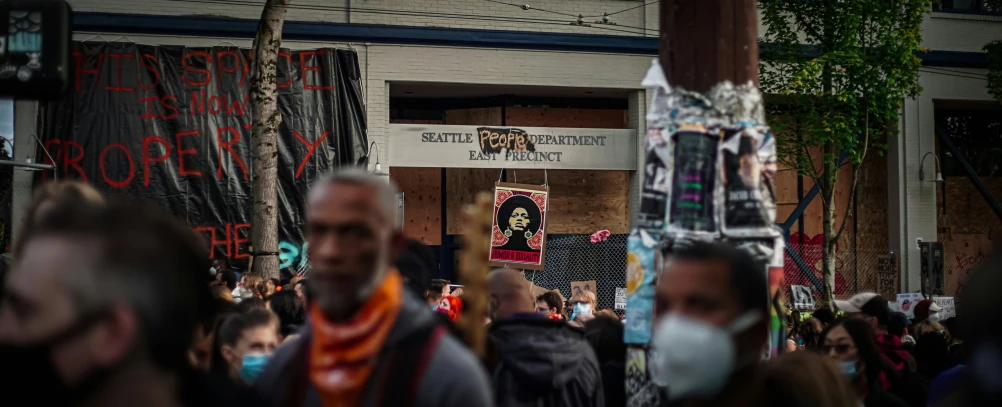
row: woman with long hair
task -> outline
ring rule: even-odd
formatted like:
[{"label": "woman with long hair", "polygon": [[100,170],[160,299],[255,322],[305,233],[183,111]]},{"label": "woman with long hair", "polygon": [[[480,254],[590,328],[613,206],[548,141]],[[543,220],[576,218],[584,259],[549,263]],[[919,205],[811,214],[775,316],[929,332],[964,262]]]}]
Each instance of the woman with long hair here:
[{"label": "woman with long hair", "polygon": [[820,342],[822,330],[823,330],[821,321],[812,317],[803,321],[798,328],[798,333],[801,343],[800,345],[802,349],[820,352],[822,344]]},{"label": "woman with long hair", "polygon": [[843,373],[850,379],[859,402],[868,407],[909,407],[903,401],[889,392],[891,383],[898,378],[898,373],[881,355],[875,342],[875,332],[869,323],[865,320],[850,318],[832,324],[822,334],[822,351],[838,364]]},{"label": "woman with long hair", "polygon": [[791,396],[795,405],[818,407],[858,407],[859,403],[850,383],[850,379],[840,371],[836,364],[823,356],[813,352],[791,352],[782,354],[766,363],[765,375],[767,382],[781,394],[786,394]]}]

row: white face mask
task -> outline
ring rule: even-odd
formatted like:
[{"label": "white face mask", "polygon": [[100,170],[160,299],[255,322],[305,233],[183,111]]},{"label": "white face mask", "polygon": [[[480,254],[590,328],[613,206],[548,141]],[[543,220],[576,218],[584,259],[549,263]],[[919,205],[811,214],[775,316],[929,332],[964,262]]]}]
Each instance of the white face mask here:
[{"label": "white face mask", "polygon": [[[668,399],[673,400],[684,398],[710,398],[718,395],[733,371],[739,367],[736,345],[733,340],[733,335],[744,331],[760,320],[761,314],[755,311],[747,311],[726,327],[718,327],[706,322],[677,314],[669,314],[662,317],[651,341],[652,354],[650,362],[650,370],[652,381],[659,386],[668,388]],[[741,363],[752,362],[752,359]]]}]

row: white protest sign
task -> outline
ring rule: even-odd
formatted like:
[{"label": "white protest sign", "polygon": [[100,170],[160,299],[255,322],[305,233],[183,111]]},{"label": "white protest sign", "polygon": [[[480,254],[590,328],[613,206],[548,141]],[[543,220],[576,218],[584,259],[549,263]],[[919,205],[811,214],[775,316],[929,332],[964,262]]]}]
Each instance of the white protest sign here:
[{"label": "white protest sign", "polygon": [[891,312],[903,312],[900,305],[899,305],[897,301],[888,301],[888,306]]},{"label": "white protest sign", "polygon": [[615,309],[620,310],[624,310],[626,307],[627,297],[627,293],[626,288],[615,288]]},{"label": "white protest sign", "polygon": [[812,287],[804,285],[790,285],[790,292],[792,301],[793,309],[800,310],[812,310],[817,308],[813,293]]},{"label": "white protest sign", "polygon": [[956,316],[955,305],[953,297],[932,297],[933,302],[943,309],[937,312],[939,320],[944,320]]},{"label": "white protest sign", "polygon": [[916,304],[924,299],[923,295],[920,293],[898,293],[897,296],[897,302],[900,308],[901,312],[905,313],[908,318],[914,318],[914,308]]}]

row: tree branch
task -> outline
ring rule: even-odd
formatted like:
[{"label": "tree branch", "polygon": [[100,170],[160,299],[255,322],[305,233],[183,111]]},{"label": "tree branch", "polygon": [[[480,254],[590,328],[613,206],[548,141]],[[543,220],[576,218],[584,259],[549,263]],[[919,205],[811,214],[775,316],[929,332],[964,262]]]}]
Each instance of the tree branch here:
[{"label": "tree branch", "polygon": [[864,133],[864,139],[862,152],[860,160],[853,170],[853,180],[850,189],[849,201],[846,208],[841,224],[836,232],[832,241],[837,242],[846,228],[848,223],[850,213],[853,206],[853,201],[856,195],[858,185],[859,175],[868,152],[869,134],[869,109],[866,112],[866,125]]}]

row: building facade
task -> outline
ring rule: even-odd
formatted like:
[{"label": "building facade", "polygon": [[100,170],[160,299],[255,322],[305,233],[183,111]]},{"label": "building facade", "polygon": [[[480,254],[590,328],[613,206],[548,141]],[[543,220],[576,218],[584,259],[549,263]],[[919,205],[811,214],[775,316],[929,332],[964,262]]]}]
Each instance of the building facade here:
[{"label": "building facade", "polygon": [[[382,169],[404,190],[405,231],[438,249],[444,264],[449,263],[461,229],[459,207],[474,191],[489,189],[496,180],[548,183],[554,208],[550,234],[581,235],[603,229],[626,234],[633,211],[638,207],[642,138],[647,128],[644,117],[651,95],[639,85],[657,52],[658,3],[633,0],[538,0],[523,6],[492,0],[293,0],[285,27],[283,47],[294,49],[330,47],[352,48],[359,54],[369,138]],[[965,180],[961,177],[939,184],[919,179],[919,167],[935,175],[934,159],[921,160],[927,151],[942,157],[934,131],[938,108],[991,108],[991,98],[985,90],[986,61],[981,48],[991,40],[1002,38],[1002,16],[970,9],[975,2],[952,1],[947,9],[930,13],[923,26],[924,64],[920,74],[925,91],[915,100],[905,100],[898,136],[888,142],[887,154],[869,160],[863,189],[871,192],[859,202],[852,228],[854,253],[882,253],[896,259],[903,291],[918,290],[918,239],[947,241],[938,226],[937,190]],[[400,141],[405,127],[438,125],[633,130],[630,151],[616,148],[617,160],[634,165],[615,169],[545,167],[545,163],[500,164],[468,170],[455,162],[428,154],[425,161],[393,162],[409,144]],[[224,44],[250,48],[263,0],[193,0],[69,0],[76,14],[74,40],[122,42],[199,47]],[[820,233],[821,205],[816,201],[801,205],[812,183],[786,170],[777,181],[778,222],[784,223],[801,247]],[[20,104],[18,134],[31,134],[30,105]],[[35,155],[29,137],[18,137],[18,159]],[[15,176],[15,190],[30,184],[30,175]],[[15,219],[25,204],[24,192],[15,204]]]}]

